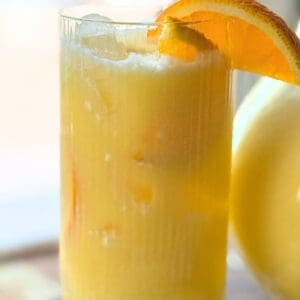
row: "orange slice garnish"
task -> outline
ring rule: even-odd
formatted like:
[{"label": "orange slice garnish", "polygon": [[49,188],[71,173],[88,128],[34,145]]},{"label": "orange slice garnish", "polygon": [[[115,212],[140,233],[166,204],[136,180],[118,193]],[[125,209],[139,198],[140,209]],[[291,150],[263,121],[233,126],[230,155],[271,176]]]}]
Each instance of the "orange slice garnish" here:
[{"label": "orange slice garnish", "polygon": [[187,26],[177,18],[170,17],[166,17],[165,24],[162,28],[158,43],[158,49],[160,53],[165,54],[188,61],[194,60],[197,55],[206,51],[217,49],[215,45],[210,41],[200,32]]},{"label": "orange slice garnish", "polygon": [[[157,21],[160,22],[164,21],[166,17],[173,17],[178,18],[183,22],[188,21],[192,22],[189,26],[202,33],[207,39],[211,41],[229,58],[232,68],[268,76],[288,82],[300,85],[300,42],[296,35],[281,18],[262,5],[253,0],[180,0],[169,7],[158,17]],[[148,32],[151,38],[157,38],[161,32],[162,25],[157,30]]]}]

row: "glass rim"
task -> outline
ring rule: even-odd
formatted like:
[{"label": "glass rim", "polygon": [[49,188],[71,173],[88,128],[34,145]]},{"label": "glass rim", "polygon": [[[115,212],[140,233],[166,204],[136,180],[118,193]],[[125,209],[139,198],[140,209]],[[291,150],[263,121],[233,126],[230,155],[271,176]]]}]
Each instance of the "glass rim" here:
[{"label": "glass rim", "polygon": [[[93,5],[89,4],[87,5],[84,4],[80,5],[74,5],[65,7],[59,10],[59,17],[64,19],[85,22],[90,22],[102,24],[116,25],[137,26],[149,26],[147,27],[164,25],[166,24],[173,23],[175,22],[167,21],[158,21],[160,22],[154,21],[125,21],[103,20],[99,20],[84,18],[84,16],[80,17],[75,15],[76,14],[71,12],[78,8],[87,8],[94,9],[92,8],[96,9],[102,6],[98,5]],[[211,20],[204,20],[186,21],[182,21],[178,20],[178,23],[185,25],[191,25],[198,24],[206,22],[208,22]]]}]

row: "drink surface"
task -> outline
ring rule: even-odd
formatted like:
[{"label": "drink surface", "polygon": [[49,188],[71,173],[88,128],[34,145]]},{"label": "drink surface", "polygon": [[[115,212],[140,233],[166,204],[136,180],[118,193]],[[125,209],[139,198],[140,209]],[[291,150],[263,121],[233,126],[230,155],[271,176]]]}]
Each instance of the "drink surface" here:
[{"label": "drink surface", "polygon": [[[224,289],[228,204],[227,200],[230,168],[232,115],[229,94],[229,74],[227,62],[216,50],[201,55],[194,61],[188,63],[150,51],[138,38],[134,44],[142,47],[135,50],[118,42],[114,45],[104,36],[87,38],[83,35],[79,41],[75,38],[63,41],[62,58],[61,150],[62,158],[62,216],[61,239],[61,272],[64,300],[176,300],[223,299]],[[100,44],[109,51],[100,50]],[[114,54],[114,46],[119,50]]]}]

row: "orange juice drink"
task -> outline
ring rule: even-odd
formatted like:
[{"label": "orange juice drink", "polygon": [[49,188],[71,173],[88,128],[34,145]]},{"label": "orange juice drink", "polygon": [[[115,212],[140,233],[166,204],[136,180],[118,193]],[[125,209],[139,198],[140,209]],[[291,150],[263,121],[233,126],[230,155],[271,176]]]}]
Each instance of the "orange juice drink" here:
[{"label": "orange juice drink", "polygon": [[62,39],[61,96],[61,149],[62,213],[60,257],[61,258],[62,300],[221,300],[224,296],[226,243],[228,211],[228,194],[231,148],[232,114],[230,94],[230,73],[227,60],[216,48],[201,52],[193,59],[188,61],[158,53],[157,44],[148,42],[147,31],[155,25],[112,23],[105,18],[95,15],[89,15],[82,19],[73,19],[67,16],[62,17],[63,33]]}]

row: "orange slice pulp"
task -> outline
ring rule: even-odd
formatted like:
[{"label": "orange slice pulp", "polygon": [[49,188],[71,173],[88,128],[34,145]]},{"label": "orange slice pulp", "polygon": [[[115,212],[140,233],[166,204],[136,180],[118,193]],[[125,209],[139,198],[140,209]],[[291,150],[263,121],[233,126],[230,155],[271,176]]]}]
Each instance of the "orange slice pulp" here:
[{"label": "orange slice pulp", "polygon": [[[300,42],[296,35],[281,18],[262,5],[253,0],[180,0],[169,7],[158,17],[157,22],[163,24],[162,22],[168,17],[167,23],[171,21],[170,17],[177,18],[182,22],[192,22],[188,25],[178,25],[171,30],[181,32],[184,26],[194,29],[203,35],[206,39],[211,41],[229,58],[232,69],[238,69],[271,77],[292,83],[300,85]],[[151,39],[159,37],[160,41],[159,51],[182,58],[182,47],[176,47],[174,42],[170,42],[176,35],[181,42],[187,42],[182,38],[184,34],[170,34],[170,31],[165,39],[162,28],[166,25],[161,25],[155,30],[149,31],[148,35]],[[196,47],[192,47],[194,50],[190,50],[190,54],[185,54],[185,58],[190,59],[194,54]],[[185,53],[189,52],[186,48]]]},{"label": "orange slice pulp", "polygon": [[169,17],[165,18],[166,23],[163,27],[159,38],[158,45],[158,49],[160,53],[165,54],[179,58],[186,61],[190,61],[194,60],[196,56],[200,53],[211,50],[216,49],[216,46],[210,41],[200,32],[187,26],[177,18]]}]

